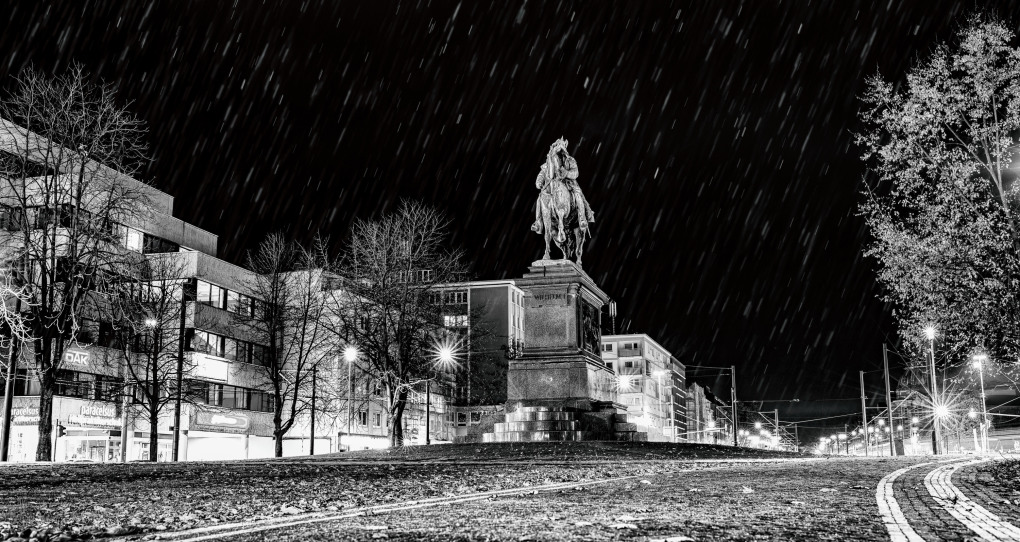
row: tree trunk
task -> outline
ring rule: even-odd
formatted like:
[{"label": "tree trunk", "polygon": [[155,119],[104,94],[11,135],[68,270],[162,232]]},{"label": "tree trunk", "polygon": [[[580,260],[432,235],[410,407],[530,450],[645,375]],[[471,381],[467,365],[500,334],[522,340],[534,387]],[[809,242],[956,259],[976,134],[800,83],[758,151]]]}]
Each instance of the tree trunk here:
[{"label": "tree trunk", "polygon": [[155,463],[158,459],[158,411],[155,404],[150,404],[148,415],[149,420],[149,449],[148,460]]},{"label": "tree trunk", "polygon": [[277,406],[274,410],[274,416],[273,420],[274,424],[274,457],[278,458],[283,456],[283,439],[285,432],[281,430],[282,424],[282,414],[281,409],[282,402],[278,400]]},{"label": "tree trunk", "polygon": [[399,448],[403,446],[403,435],[402,416],[405,410],[407,395],[407,391],[405,390],[400,392],[390,413],[390,417],[388,421],[391,447]]},{"label": "tree trunk", "polygon": [[41,372],[41,389],[39,403],[39,414],[38,431],[39,437],[36,454],[36,461],[53,461],[52,436],[53,425],[52,417],[55,382],[55,370],[49,369]]}]

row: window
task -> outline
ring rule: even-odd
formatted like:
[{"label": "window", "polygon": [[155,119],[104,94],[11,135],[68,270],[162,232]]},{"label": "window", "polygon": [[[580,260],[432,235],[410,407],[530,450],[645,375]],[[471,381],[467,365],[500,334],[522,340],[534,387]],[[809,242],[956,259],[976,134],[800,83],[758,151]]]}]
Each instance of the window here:
[{"label": "window", "polygon": [[450,328],[457,327],[468,327],[468,315],[444,315],[444,327]]},{"label": "window", "polygon": [[254,306],[252,298],[246,295],[231,291],[226,291],[226,309],[230,312],[250,317],[254,316],[253,312]]},{"label": "window", "polygon": [[197,301],[203,304],[219,308],[225,308],[225,291],[223,288],[198,279],[197,284]]},{"label": "window", "polygon": [[381,414],[379,413],[375,413],[373,417],[373,427],[377,428],[381,426]]},{"label": "window", "polygon": [[628,368],[632,368],[634,366],[633,361],[625,361],[624,363],[624,367]]},{"label": "window", "polygon": [[628,403],[630,405],[637,406],[641,406],[642,404],[642,398],[640,397],[631,397],[633,398],[629,398]]},{"label": "window", "polygon": [[122,225],[115,225],[116,241],[129,250],[140,253],[143,252],[143,232],[134,228]]},{"label": "window", "polygon": [[450,291],[448,292],[444,292],[443,302],[448,305],[463,304],[467,304],[467,291]]},{"label": "window", "polygon": [[180,250],[180,246],[177,244],[159,237],[158,237],[145,233],[143,235],[143,243],[142,252],[146,254],[177,252]]},{"label": "window", "polygon": [[274,409],[274,403],[272,395],[261,391],[251,390],[249,393],[249,409],[253,411],[266,412],[272,412]]},{"label": "window", "polygon": [[605,364],[606,367],[612,370],[613,368],[613,363],[610,361],[606,361]]},{"label": "window", "polygon": [[368,420],[368,415],[367,411],[359,411],[357,414],[357,425],[362,426],[367,426]]},{"label": "window", "polygon": [[637,350],[638,348],[638,343],[634,342],[630,343],[623,343],[622,347],[620,347],[624,350]]},{"label": "window", "polygon": [[248,409],[249,405],[249,395],[251,391],[246,389],[232,386],[223,386],[221,406],[229,408],[242,409]]},{"label": "window", "polygon": [[456,425],[460,426],[465,426],[468,424],[468,420],[467,413],[461,412],[456,413],[457,419]]},{"label": "window", "polygon": [[471,425],[476,425],[481,423],[481,412],[477,411],[473,411],[470,413],[471,417]]},{"label": "window", "polygon": [[191,401],[210,405],[236,409],[264,412],[273,412],[274,402],[271,395],[261,391],[233,386],[200,381],[188,381],[187,386],[187,394]]},{"label": "window", "polygon": [[198,352],[219,357],[224,357],[225,338],[209,332],[196,330],[192,342],[192,350]]},{"label": "window", "polygon": [[222,356],[228,360],[246,362],[247,360],[247,350],[244,343],[230,338],[224,338],[224,350]]},{"label": "window", "polygon": [[116,327],[111,322],[100,322],[99,327],[99,334],[97,344],[99,346],[114,349],[123,349],[127,343],[128,334],[126,330]]},{"label": "window", "polygon": [[612,343],[606,343],[604,344],[603,345],[603,351],[606,352],[613,352],[614,344]]}]

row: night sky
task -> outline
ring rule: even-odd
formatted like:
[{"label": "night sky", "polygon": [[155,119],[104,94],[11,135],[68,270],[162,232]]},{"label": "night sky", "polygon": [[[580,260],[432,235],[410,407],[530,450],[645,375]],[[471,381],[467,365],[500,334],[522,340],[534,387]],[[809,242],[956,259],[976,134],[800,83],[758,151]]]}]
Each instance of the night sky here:
[{"label": "night sky", "polygon": [[[584,268],[619,305],[618,332],[646,332],[687,365],[736,366],[741,399],[802,399],[795,409],[780,404],[781,414],[791,417],[857,409],[858,371],[881,369],[881,344],[896,334],[889,309],[879,300],[871,262],[860,255],[868,233],[855,213],[864,167],[851,140],[865,78],[877,72],[900,81],[912,62],[949,38],[974,8],[997,14],[1016,27],[1020,6],[928,1],[752,2],[526,2],[306,2],[94,3],[29,1],[13,5],[0,35],[2,85],[28,65],[56,71],[75,61],[116,88],[119,98],[149,124],[152,161],[145,178],[176,198],[176,216],[220,235],[220,256],[236,263],[268,232],[277,230],[303,242],[321,230],[339,248],[352,221],[395,209],[402,198],[417,198],[446,211],[453,220],[451,242],[467,250],[476,279],[518,278],[543,251],[542,238],[529,231],[537,192],[533,182],[550,144],[562,135],[579,165],[581,185],[597,216],[587,249]],[[868,389],[877,402],[882,373],[868,373]],[[721,380],[715,392],[729,395]]]}]

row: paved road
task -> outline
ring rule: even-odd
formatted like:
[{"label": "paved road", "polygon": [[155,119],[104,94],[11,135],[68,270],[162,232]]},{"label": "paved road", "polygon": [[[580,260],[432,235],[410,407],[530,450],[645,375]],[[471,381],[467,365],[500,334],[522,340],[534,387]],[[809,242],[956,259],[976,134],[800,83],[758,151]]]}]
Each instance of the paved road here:
[{"label": "paved road", "polygon": [[524,489],[477,493],[448,498],[398,503],[325,515],[310,514],[265,522],[215,526],[172,535],[168,539],[183,541],[216,540],[406,540],[435,539],[492,540],[881,540],[908,541],[979,540],[1020,542],[1020,530],[1011,521],[1020,516],[1016,506],[981,483],[978,468],[981,462],[965,458],[948,461],[916,459],[840,459],[753,463],[720,462],[717,466],[684,472],[658,472],[650,467],[647,475],[534,486]]}]

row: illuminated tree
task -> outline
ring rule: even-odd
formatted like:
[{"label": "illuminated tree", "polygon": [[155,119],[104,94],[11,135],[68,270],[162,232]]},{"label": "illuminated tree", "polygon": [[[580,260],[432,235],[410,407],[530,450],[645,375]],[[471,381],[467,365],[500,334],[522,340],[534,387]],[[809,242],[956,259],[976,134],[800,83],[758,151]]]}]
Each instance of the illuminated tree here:
[{"label": "illuminated tree", "polygon": [[966,24],[953,44],[938,46],[930,56],[914,66],[901,84],[875,76],[869,80],[861,116],[866,129],[856,138],[870,167],[861,209],[873,238],[866,252],[878,262],[878,280],[885,288],[885,298],[893,304],[903,340],[919,354],[926,345],[921,329],[933,324],[939,331],[940,350],[958,358],[981,344],[997,359],[1016,361],[1020,352],[1020,236],[1017,174],[1011,167],[1017,156],[1017,136],[1020,129],[1020,54],[1014,34],[1001,22],[976,16]]}]

